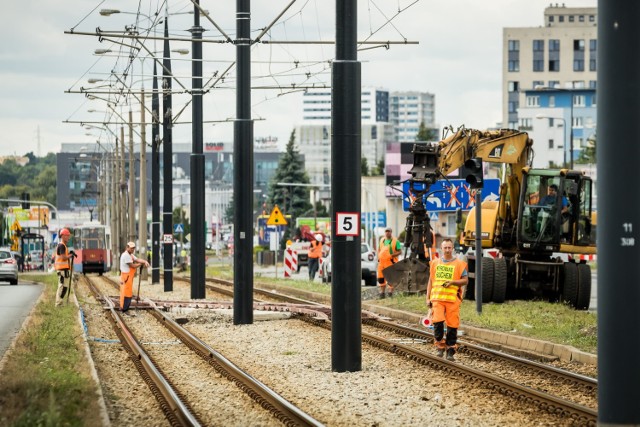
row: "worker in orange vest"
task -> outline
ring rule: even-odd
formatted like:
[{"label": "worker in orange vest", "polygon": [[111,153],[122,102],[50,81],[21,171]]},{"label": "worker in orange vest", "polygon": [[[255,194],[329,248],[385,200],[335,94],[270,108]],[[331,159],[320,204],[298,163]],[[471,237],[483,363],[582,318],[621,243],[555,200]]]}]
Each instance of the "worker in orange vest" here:
[{"label": "worker in orange vest", "polygon": [[[69,273],[73,259],[76,255],[74,251],[69,251],[67,246],[71,235],[70,231],[64,227],[59,233],[60,241],[57,247],[54,264],[54,268],[59,278],[59,282],[56,294],[56,300],[55,305],[59,307],[62,303],[65,296],[68,291],[70,277]],[[68,279],[66,284],[64,279]]]},{"label": "worker in orange vest", "polygon": [[121,274],[120,287],[120,308],[123,314],[126,313],[129,308],[133,295],[133,283],[136,270],[141,266],[149,267],[149,263],[141,258],[138,258],[133,255],[136,246],[134,242],[128,242],[125,251],[121,254],[120,261],[120,270]]},{"label": "worker in orange vest", "polygon": [[315,275],[319,268],[319,261],[322,256],[323,235],[319,234],[314,235],[315,240],[311,241],[311,245],[308,254],[308,260],[309,280],[313,282]]},{"label": "worker in orange vest", "polygon": [[[431,309],[434,332],[434,342],[438,356],[442,357],[446,351],[446,358],[451,361],[455,361],[454,356],[457,346],[457,333],[460,323],[460,307],[468,280],[467,263],[453,256],[453,241],[447,237],[441,242],[442,257],[430,262],[430,276],[427,288],[426,297],[427,306]],[[445,322],[447,327],[446,341],[444,337],[444,328]]]},{"label": "worker in orange vest", "polygon": [[389,296],[393,297],[393,285],[387,282],[384,276],[383,270],[392,265],[396,262],[398,257],[401,253],[401,243],[396,238],[392,236],[392,228],[388,226],[385,230],[385,236],[380,241],[378,255],[378,267],[377,274],[379,293],[378,295],[379,299],[385,298],[385,292],[387,285],[389,288]]}]

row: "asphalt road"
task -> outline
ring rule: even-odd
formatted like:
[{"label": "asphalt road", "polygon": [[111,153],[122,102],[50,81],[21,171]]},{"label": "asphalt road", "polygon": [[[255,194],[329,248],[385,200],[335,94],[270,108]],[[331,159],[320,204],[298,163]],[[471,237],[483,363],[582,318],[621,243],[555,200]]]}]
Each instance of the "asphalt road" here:
[{"label": "asphalt road", "polygon": [[21,282],[17,286],[9,284],[5,282],[0,282],[0,359],[2,358],[19,331],[23,323],[38,299],[44,288],[43,284],[36,284]]}]

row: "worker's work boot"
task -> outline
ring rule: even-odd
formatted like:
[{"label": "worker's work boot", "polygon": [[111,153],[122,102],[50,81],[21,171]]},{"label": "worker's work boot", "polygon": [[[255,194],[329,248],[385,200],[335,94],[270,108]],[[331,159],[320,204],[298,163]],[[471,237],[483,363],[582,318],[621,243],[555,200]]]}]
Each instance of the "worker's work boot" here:
[{"label": "worker's work boot", "polygon": [[392,298],[394,294],[393,291],[390,291],[388,294],[389,298]]},{"label": "worker's work boot", "polygon": [[453,348],[448,348],[447,351],[446,359],[449,361],[454,362],[455,360],[454,356],[455,352],[455,349]]},{"label": "worker's work boot", "polygon": [[444,355],[445,350],[441,348],[438,348],[437,351],[436,355],[439,357],[443,357]]},{"label": "worker's work boot", "polygon": [[378,295],[378,299],[385,299],[386,296],[384,290],[382,293],[381,291]]}]

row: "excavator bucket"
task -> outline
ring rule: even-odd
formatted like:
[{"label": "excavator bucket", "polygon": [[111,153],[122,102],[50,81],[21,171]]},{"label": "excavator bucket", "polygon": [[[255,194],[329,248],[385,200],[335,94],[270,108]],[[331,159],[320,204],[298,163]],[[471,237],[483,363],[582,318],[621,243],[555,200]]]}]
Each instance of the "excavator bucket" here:
[{"label": "excavator bucket", "polygon": [[425,292],[428,284],[428,263],[416,259],[406,258],[399,261],[383,270],[384,276],[387,282],[394,286],[394,292],[399,292],[412,294],[413,293]]}]

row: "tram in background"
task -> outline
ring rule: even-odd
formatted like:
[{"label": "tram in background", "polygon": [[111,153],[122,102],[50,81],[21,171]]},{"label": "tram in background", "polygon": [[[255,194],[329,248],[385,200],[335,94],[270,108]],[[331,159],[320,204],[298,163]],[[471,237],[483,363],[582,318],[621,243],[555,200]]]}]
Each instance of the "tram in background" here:
[{"label": "tram in background", "polygon": [[74,269],[76,272],[89,273],[99,273],[100,275],[110,270],[112,263],[112,256],[110,248],[110,233],[108,228],[103,225],[83,225],[72,228],[72,235],[73,237],[72,246],[77,256],[74,262]]}]

